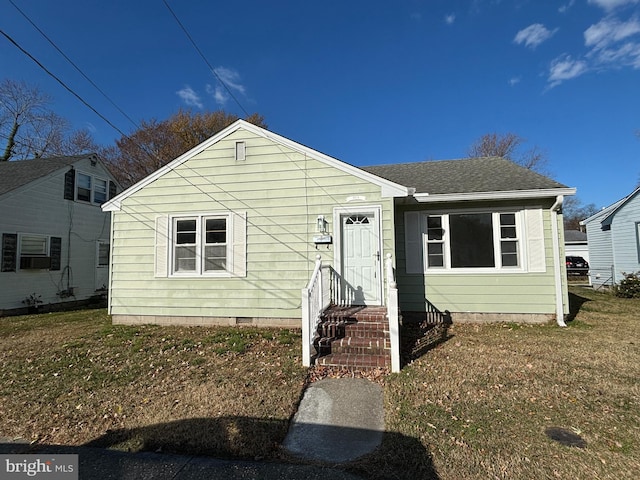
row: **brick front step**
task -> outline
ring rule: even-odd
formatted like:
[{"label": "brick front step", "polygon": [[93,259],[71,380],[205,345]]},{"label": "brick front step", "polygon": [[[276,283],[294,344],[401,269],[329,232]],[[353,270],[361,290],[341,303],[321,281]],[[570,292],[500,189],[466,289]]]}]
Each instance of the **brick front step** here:
[{"label": "brick front step", "polygon": [[316,365],[344,367],[351,369],[372,369],[380,367],[389,367],[391,362],[387,312],[386,307],[370,307],[354,306],[348,307],[332,306],[322,314],[323,319],[318,329],[319,338],[316,346],[319,356],[316,360]]},{"label": "brick front step", "polygon": [[388,328],[387,324],[379,322],[360,322],[356,323],[344,324],[344,336],[362,337],[367,338],[383,338],[388,337]]},{"label": "brick front step", "polygon": [[332,354],[321,357],[316,360],[316,365],[344,367],[352,369],[362,369],[364,370],[391,366],[391,360],[389,355],[356,354],[338,353],[332,353]]},{"label": "brick front step", "polygon": [[390,349],[390,341],[384,337],[380,338],[375,338],[353,337],[352,336],[334,340],[331,343],[331,353],[338,353],[365,354],[383,355],[386,354],[385,350]]}]

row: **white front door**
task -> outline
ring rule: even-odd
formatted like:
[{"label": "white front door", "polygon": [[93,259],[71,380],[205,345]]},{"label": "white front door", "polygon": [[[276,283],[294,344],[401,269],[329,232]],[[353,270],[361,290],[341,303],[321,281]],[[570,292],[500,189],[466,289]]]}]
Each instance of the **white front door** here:
[{"label": "white front door", "polygon": [[380,232],[377,215],[372,212],[367,213],[351,213],[341,215],[342,243],[342,274],[345,298],[355,305],[380,305],[381,299],[381,275],[380,265],[381,251]]}]

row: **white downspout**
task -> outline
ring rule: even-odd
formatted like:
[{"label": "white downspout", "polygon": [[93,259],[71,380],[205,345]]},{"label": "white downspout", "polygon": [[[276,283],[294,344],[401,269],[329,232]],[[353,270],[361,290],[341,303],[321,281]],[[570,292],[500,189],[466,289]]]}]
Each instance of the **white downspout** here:
[{"label": "white downspout", "polygon": [[560,262],[560,248],[558,230],[558,223],[557,219],[558,211],[561,207],[563,202],[563,195],[558,195],[555,202],[550,209],[551,215],[552,238],[553,252],[553,262],[555,286],[556,306],[556,321],[559,327],[563,327],[567,326],[564,320],[563,289],[562,288],[562,274]]}]

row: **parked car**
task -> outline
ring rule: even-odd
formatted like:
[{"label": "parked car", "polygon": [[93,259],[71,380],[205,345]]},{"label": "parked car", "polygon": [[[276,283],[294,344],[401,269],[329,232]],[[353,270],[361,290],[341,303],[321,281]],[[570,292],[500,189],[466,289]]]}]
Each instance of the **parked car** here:
[{"label": "parked car", "polygon": [[587,261],[583,257],[577,256],[566,256],[566,269],[568,275],[575,275],[586,276],[589,271],[589,265]]}]

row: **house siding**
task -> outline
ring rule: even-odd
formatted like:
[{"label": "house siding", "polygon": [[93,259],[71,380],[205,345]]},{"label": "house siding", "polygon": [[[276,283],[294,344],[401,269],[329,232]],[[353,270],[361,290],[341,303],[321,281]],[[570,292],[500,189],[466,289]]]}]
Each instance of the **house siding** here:
[{"label": "house siding", "polygon": [[639,247],[638,230],[637,224],[640,223],[640,195],[636,195],[621,207],[615,214],[611,223],[612,241],[612,249],[615,262],[615,267],[616,282],[622,281],[624,273],[630,273],[640,271]]},{"label": "house siding", "polygon": [[[314,267],[316,255],[321,254],[324,263],[334,264],[335,245],[317,247],[312,243],[318,214],[331,220],[334,207],[381,205],[384,250],[390,252],[394,250],[392,200],[381,196],[380,187],[256,134],[239,129],[124,199],[119,211],[113,212],[113,248],[110,290],[110,313],[114,315],[114,321],[166,323],[226,323],[251,319],[260,324],[281,324],[284,318],[299,325],[301,313],[301,289],[306,286]],[[247,271],[245,277],[158,278],[154,276],[155,221],[158,216],[181,214],[203,214],[226,211],[246,214],[247,227],[246,248]],[[238,140],[246,142],[246,160],[235,162],[235,144]],[[347,197],[364,196],[364,200],[347,202]],[[335,227],[330,221],[327,232],[335,237]]]},{"label": "house siding", "polygon": [[[14,272],[0,272],[0,311],[24,308],[23,299],[32,294],[40,295],[43,305],[85,300],[97,294],[95,289],[108,284],[108,267],[97,269],[97,245],[99,241],[109,243],[110,216],[102,212],[99,205],[64,200],[64,175],[69,168],[65,168],[21,187],[0,197],[0,233],[34,234],[62,238],[60,270],[18,270]],[[100,163],[93,167],[88,159],[74,163],[75,169],[107,180],[111,179]],[[73,296],[60,297],[59,292],[73,287]]]},{"label": "house siding", "polygon": [[[420,274],[406,274],[404,211],[428,211],[434,214],[468,208],[468,204],[454,204],[421,206],[417,205],[400,207],[396,217],[397,223],[396,231],[398,251],[398,281],[401,309],[405,311],[424,311],[426,300],[442,311],[447,310],[451,312],[454,321],[461,319],[539,321],[550,320],[556,316],[553,246],[551,222],[553,217],[549,209],[552,202],[542,205],[538,203],[516,202],[475,203],[472,208],[489,212],[498,209],[541,209],[544,231],[545,268],[543,272],[487,272],[480,273],[444,272]],[[564,309],[568,314],[568,296],[565,283],[562,294]],[[564,250],[561,244],[560,249],[562,272],[564,276]],[[560,230],[562,226],[562,215],[557,216]],[[521,240],[526,250],[526,232]],[[473,315],[482,312],[482,318]],[[524,250],[520,250],[524,258]]]}]

